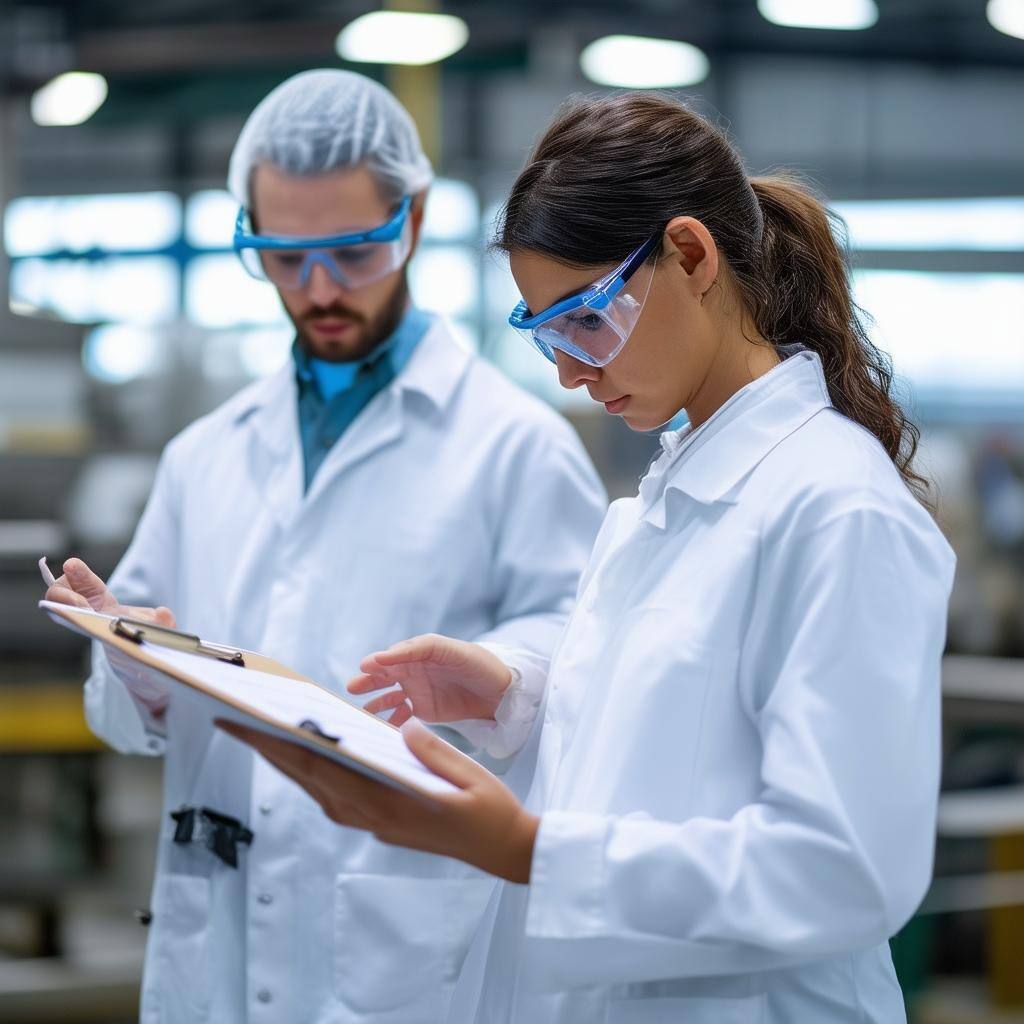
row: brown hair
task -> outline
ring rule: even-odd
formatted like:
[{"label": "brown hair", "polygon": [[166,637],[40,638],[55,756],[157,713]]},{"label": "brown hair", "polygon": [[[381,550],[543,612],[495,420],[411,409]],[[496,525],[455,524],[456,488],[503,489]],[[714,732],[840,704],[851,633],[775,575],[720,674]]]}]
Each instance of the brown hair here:
[{"label": "brown hair", "polygon": [[502,213],[495,246],[504,251],[533,251],[577,267],[619,262],[674,217],[685,213],[701,221],[711,233],[735,280],[745,310],[762,336],[775,346],[798,342],[819,354],[832,405],[876,436],[913,492],[925,501],[929,484],[912,466],[920,435],[894,396],[891,360],[873,345],[851,295],[844,223],[804,186],[789,175],[748,178],[740,157],[720,130],[673,98],[648,93],[624,93],[607,98],[575,98],[557,114],[513,186]]}]

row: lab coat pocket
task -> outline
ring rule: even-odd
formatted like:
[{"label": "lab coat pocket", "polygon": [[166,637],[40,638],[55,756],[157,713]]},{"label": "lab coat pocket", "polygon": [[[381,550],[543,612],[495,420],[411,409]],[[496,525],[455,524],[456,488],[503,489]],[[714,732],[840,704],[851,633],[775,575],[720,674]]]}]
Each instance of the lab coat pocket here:
[{"label": "lab coat pocket", "polygon": [[346,1024],[371,1018],[377,1024],[433,1024],[444,1017],[456,977],[495,884],[492,879],[478,878],[447,879],[345,874],[337,876],[335,890],[335,936],[334,971],[336,995],[343,1005],[343,1015],[335,1019]]},{"label": "lab coat pocket", "polygon": [[210,912],[210,882],[208,878],[167,873],[158,879],[150,941],[152,948],[147,951],[147,975],[143,993],[141,1018],[144,1024],[175,1024],[180,1021],[196,1022],[206,1020],[209,1012],[212,980],[209,950]]}]

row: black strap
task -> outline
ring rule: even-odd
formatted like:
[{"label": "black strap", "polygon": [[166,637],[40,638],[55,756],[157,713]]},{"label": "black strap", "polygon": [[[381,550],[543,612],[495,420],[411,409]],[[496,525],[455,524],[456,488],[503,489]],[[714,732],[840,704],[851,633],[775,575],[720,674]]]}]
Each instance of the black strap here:
[{"label": "black strap", "polygon": [[226,864],[233,868],[238,868],[238,844],[251,845],[255,834],[237,819],[205,807],[183,807],[170,814],[175,823],[174,843],[183,844],[197,842],[202,843]]}]

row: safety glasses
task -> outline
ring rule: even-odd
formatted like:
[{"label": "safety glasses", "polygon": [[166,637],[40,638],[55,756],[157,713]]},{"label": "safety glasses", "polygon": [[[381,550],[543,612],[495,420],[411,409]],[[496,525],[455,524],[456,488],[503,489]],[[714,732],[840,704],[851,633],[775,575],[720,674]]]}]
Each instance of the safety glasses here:
[{"label": "safety glasses", "polygon": [[508,321],[550,361],[555,362],[554,350],[560,350],[580,361],[595,367],[604,367],[621,352],[639,318],[653,279],[655,264],[646,262],[648,257],[661,240],[663,234],[659,232],[636,250],[616,269],[595,283],[532,316],[524,301],[518,302]]},{"label": "safety glasses", "polygon": [[326,237],[288,237],[253,234],[249,216],[244,207],[239,210],[232,245],[250,274],[257,279],[269,281],[281,289],[294,290],[306,287],[314,266],[321,265],[338,285],[347,289],[358,289],[373,283],[402,266],[411,251],[412,231],[408,216],[411,205],[411,196],[403,199],[396,212],[386,223],[369,230]]}]

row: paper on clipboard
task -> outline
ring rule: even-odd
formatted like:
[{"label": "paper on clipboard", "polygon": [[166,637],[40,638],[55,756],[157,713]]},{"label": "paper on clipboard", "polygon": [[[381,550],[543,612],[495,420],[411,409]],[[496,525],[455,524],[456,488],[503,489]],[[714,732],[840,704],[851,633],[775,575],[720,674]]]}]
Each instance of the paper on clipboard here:
[{"label": "paper on clipboard", "polygon": [[[427,795],[454,792],[458,789],[423,766],[408,749],[400,732],[388,723],[282,665],[250,652],[237,652],[180,632],[43,600],[38,605],[58,624],[108,645],[109,658],[131,663],[134,687],[146,682],[187,690],[190,697],[208,704],[211,719],[220,718],[242,724],[300,745],[390,786]],[[174,634],[192,641],[192,648],[184,650],[146,639],[129,627],[134,623],[151,632],[154,640],[161,634]],[[307,723],[315,723],[317,732],[307,731]],[[127,631],[116,631],[123,624],[129,624]],[[272,669],[263,672],[256,664]],[[230,652],[234,657],[222,660]]]},{"label": "paper on clipboard", "polygon": [[[274,675],[253,669],[240,670],[232,665],[193,654],[143,643],[142,647],[155,659],[201,680],[208,690],[232,704],[219,710],[219,715],[269,732],[265,719],[237,713],[236,703],[260,712],[273,722],[294,727],[307,720],[313,720],[323,733],[338,738],[339,752],[352,754],[367,765],[380,767],[390,774],[417,787],[440,793],[457,791],[455,786],[426,769],[408,749],[399,731],[317,685]],[[311,747],[319,754],[325,753],[320,744]],[[294,734],[284,737],[295,743]]]}]

